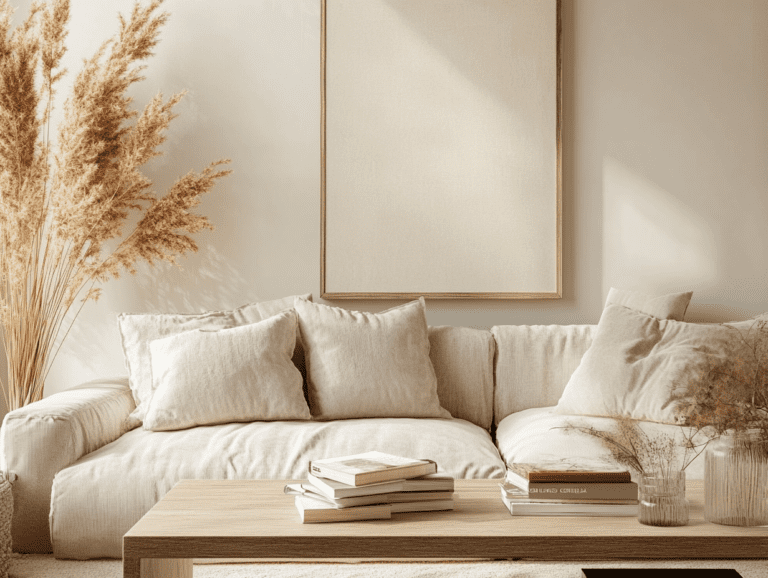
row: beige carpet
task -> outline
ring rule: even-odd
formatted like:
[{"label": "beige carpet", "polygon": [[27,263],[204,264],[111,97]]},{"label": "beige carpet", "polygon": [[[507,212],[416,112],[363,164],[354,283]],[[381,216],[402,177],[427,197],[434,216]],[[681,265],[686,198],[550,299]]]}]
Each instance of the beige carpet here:
[{"label": "beige carpet", "polygon": [[[419,578],[581,578],[581,567],[671,568],[732,568],[737,570],[743,578],[768,578],[768,561],[743,560],[739,561],[723,560],[713,561],[691,560],[678,562],[648,561],[560,563],[517,561],[445,562],[440,563],[428,562],[406,563],[397,562],[361,563],[298,563],[288,562],[233,564],[194,564],[194,578],[388,578],[392,577]],[[10,578],[122,578],[122,566],[119,560],[72,561],[55,559],[50,555],[24,555],[14,554],[10,569]]]}]

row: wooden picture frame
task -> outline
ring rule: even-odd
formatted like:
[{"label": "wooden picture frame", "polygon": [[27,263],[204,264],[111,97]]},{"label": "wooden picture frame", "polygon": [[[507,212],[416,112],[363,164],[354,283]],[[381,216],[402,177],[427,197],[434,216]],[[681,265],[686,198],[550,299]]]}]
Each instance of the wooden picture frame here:
[{"label": "wooden picture frame", "polygon": [[562,293],[561,58],[561,0],[323,0],[321,22],[321,296],[325,299],[409,299],[421,296],[439,299],[561,299]]}]

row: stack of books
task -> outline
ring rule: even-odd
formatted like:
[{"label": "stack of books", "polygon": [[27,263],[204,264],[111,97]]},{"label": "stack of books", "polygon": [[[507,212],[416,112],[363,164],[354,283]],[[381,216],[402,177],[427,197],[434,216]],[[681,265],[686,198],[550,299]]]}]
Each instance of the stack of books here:
[{"label": "stack of books", "polygon": [[288,484],[284,491],[295,496],[295,504],[303,523],[387,519],[394,513],[432,511],[453,509],[454,478],[437,473],[437,465],[433,461],[404,458],[375,451],[343,457],[311,461],[306,483]]},{"label": "stack of books", "polygon": [[636,483],[632,482],[630,472],[619,467],[614,468],[609,465],[567,464],[560,462],[542,462],[538,463],[514,463],[508,466],[505,479],[501,486],[502,499],[512,515],[533,516],[636,516],[638,505],[638,488]]}]

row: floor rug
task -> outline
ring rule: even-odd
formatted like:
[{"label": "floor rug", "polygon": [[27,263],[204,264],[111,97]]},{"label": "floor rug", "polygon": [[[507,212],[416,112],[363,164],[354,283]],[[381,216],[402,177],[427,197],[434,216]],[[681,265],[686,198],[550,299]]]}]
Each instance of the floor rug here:
[{"label": "floor rug", "polygon": [[[718,560],[650,561],[596,562],[567,562],[563,563],[526,561],[420,562],[300,563],[292,562],[195,564],[193,572],[195,578],[454,578],[580,578],[582,567],[609,568],[625,567],[630,568],[732,568],[737,570],[743,578],[768,578],[768,560]],[[122,578],[122,563],[118,560],[95,560],[83,561],[57,560],[51,555],[24,555],[14,554],[9,573],[9,578]]]}]

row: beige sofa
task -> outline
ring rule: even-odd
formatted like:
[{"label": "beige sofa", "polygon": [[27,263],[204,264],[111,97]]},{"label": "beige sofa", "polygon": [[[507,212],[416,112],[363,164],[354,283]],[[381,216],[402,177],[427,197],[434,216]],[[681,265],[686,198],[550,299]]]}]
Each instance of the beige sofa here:
[{"label": "beige sofa", "polygon": [[[593,438],[556,429],[567,422],[608,427],[609,419],[561,415],[552,412],[569,378],[592,341],[596,325],[567,326],[497,326],[488,331],[461,327],[429,327],[430,355],[438,380],[439,403],[452,414],[452,419],[423,419],[403,418],[235,423],[164,432],[130,429],[128,417],[135,406],[126,378],[87,383],[7,414],[2,429],[3,468],[17,473],[13,527],[14,550],[21,552],[53,552],[57,558],[121,558],[121,536],[179,480],[187,478],[236,479],[303,478],[311,459],[375,450],[437,461],[441,470],[458,478],[502,478],[506,462],[537,460],[543,458],[594,458],[607,454]],[[687,469],[688,477],[703,478],[701,456]],[[649,424],[650,428],[675,429],[671,426]]]}]

